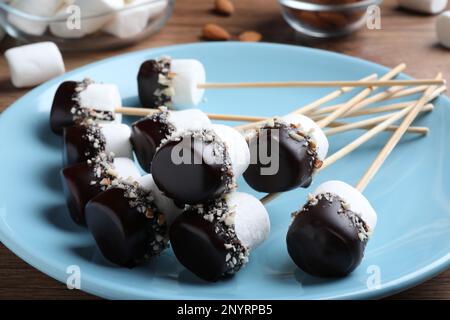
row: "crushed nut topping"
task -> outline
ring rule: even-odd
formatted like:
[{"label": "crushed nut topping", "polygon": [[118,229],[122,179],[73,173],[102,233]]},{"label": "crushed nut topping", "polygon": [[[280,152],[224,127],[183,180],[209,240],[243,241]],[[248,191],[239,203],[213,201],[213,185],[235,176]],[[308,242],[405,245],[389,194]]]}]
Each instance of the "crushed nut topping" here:
[{"label": "crushed nut topping", "polygon": [[239,271],[249,260],[249,249],[245,247],[237,237],[235,229],[235,207],[230,207],[225,199],[220,199],[211,201],[203,205],[196,205],[188,206],[187,210],[192,211],[202,216],[205,220],[214,224],[216,234],[222,239],[224,239],[224,246],[227,251],[226,259],[227,267],[226,274],[233,274]]}]

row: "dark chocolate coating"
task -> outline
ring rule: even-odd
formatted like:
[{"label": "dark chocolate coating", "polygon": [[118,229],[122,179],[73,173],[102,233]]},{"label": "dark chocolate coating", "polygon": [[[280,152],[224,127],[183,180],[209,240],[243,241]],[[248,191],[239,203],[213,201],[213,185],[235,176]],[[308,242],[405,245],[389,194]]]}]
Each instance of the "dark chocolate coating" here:
[{"label": "dark chocolate coating", "polygon": [[85,126],[77,125],[76,126],[66,127],[63,130],[63,167],[66,167],[70,165],[86,161],[90,158],[95,157],[101,149],[95,149],[89,141],[85,138],[82,138],[87,134],[87,130]]},{"label": "dark chocolate coating", "polygon": [[366,241],[361,241],[358,235],[358,231],[348,214],[352,212],[339,211],[343,209],[340,201],[338,197],[333,197],[330,201],[324,198],[320,199],[315,207],[307,204],[308,210],[300,212],[294,219],[287,233],[287,245],[288,253],[299,268],[308,273],[314,276],[325,277],[339,277],[347,275],[353,271],[360,263],[363,257],[366,244]]},{"label": "dark chocolate coating", "polygon": [[99,184],[91,185],[91,181],[96,180],[93,171],[93,167],[84,162],[85,163],[79,163],[65,168],[61,170],[61,175],[62,183],[67,205],[71,216],[75,223],[86,226],[85,213],[85,206],[95,196],[102,192],[101,186]]},{"label": "dark chocolate coating", "polygon": [[140,165],[146,172],[150,172],[151,164],[157,149],[161,143],[162,140],[166,138],[169,133],[169,128],[167,124],[159,121],[159,118],[145,118],[136,122],[131,126],[132,130],[131,141],[138,161]]},{"label": "dark chocolate coating", "polygon": [[[207,163],[207,159],[213,159],[213,148],[211,143],[192,139],[190,144],[182,142],[191,137],[185,137],[179,141],[170,141],[162,146],[155,155],[152,165],[152,172],[154,180],[159,189],[167,196],[181,203],[190,204],[202,203],[220,196],[225,192],[227,184],[226,174],[222,169],[224,164],[212,163]],[[182,151],[189,154],[191,161],[188,163],[175,164],[172,160],[172,152],[179,144],[183,144]]]},{"label": "dark chocolate coating", "polygon": [[150,229],[148,225],[150,220],[142,213],[137,211],[136,208],[130,208],[129,201],[124,195],[124,189],[114,188],[101,193],[88,202],[86,206],[86,220],[87,226],[94,238],[100,250],[105,258],[118,265],[130,268],[136,266],[139,261],[142,261],[150,244],[149,233]]},{"label": "dark chocolate coating", "polygon": [[140,67],[137,78],[138,86],[138,92],[140,101],[143,107],[152,108],[156,108],[162,106],[155,95],[155,91],[159,89],[163,89],[166,87],[159,83],[159,79],[160,67],[156,60],[148,60],[143,63]]},{"label": "dark chocolate coating", "polygon": [[181,264],[197,276],[207,281],[216,281],[222,278],[227,269],[226,260],[226,256],[227,252],[224,245],[225,241],[215,232],[214,224],[204,219],[198,214],[194,212],[185,212],[174,221],[169,231],[171,245],[176,256]]},{"label": "dark chocolate coating", "polygon": [[261,174],[261,169],[265,167],[270,167],[270,164],[265,165],[261,163],[259,155],[260,151],[260,146],[263,141],[267,146],[265,153],[270,153],[272,144],[274,141],[272,134],[274,129],[267,129],[267,134],[262,135],[262,138],[258,135],[252,138],[249,143],[250,145],[257,146],[257,152],[251,152],[252,156],[251,163],[243,175],[246,182],[256,191],[268,193],[283,192],[291,190],[300,187],[308,188],[311,183],[314,170],[314,157],[308,153],[309,149],[305,139],[298,141],[290,136],[288,128],[283,127],[275,129],[279,131],[279,167],[277,173],[273,175],[265,175]]},{"label": "dark chocolate coating", "polygon": [[75,124],[73,115],[70,110],[78,104],[72,99],[75,93],[75,89],[78,85],[78,83],[74,81],[66,81],[61,83],[56,92],[53,101],[50,116],[50,125],[52,130],[55,134],[60,135],[63,133],[63,128],[68,126],[72,126]]}]

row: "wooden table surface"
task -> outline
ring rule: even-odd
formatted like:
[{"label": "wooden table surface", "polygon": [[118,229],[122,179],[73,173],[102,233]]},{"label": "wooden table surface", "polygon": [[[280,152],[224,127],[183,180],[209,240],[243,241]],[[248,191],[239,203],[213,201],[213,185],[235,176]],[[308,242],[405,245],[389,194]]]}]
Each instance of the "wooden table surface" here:
[{"label": "wooden table surface", "polygon": [[[247,30],[256,30],[263,34],[263,40],[268,42],[287,43],[315,47],[343,53],[373,61],[391,67],[403,61],[408,65],[407,73],[415,77],[432,78],[440,70],[447,79],[450,71],[450,51],[442,48],[437,44],[434,28],[435,17],[425,16],[406,12],[398,9],[394,0],[385,0],[382,6],[382,30],[363,30],[349,37],[327,41],[307,40],[298,36],[289,28],[280,15],[276,0],[235,0],[236,12],[230,17],[222,17],[211,14],[212,0],[177,0],[173,15],[166,26],[155,36],[136,45],[124,49],[108,51],[63,54],[68,71],[94,61],[126,52],[147,48],[175,44],[202,41],[199,37],[202,25],[209,22],[219,23],[235,35]],[[0,244],[0,299],[15,298],[38,299],[66,299],[70,298],[89,299],[93,297],[80,291],[67,289],[64,285],[50,278],[28,265]],[[421,285],[394,296],[393,298],[406,299],[450,299],[450,270]],[[0,60],[0,112],[28,91],[13,88],[9,81],[7,66],[2,56]],[[0,46],[1,51],[15,43],[10,39],[6,39]]]}]

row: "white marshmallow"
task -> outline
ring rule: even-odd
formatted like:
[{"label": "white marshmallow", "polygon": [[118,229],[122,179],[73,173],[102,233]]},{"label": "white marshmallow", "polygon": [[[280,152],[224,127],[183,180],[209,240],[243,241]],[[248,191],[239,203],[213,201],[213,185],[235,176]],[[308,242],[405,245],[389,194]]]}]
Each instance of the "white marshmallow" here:
[{"label": "white marshmallow", "polygon": [[64,62],[61,53],[56,45],[51,42],[42,42],[11,48],[5,52],[5,57],[9,65],[12,83],[15,87],[19,88],[35,86],[64,73],[65,69]]},{"label": "white marshmallow", "polygon": [[133,181],[137,181],[141,176],[140,172],[134,161],[128,158],[115,158],[113,164],[115,170],[120,178],[125,180],[130,179]]},{"label": "white marshmallow", "polygon": [[319,159],[323,161],[326,157],[329,147],[329,143],[327,138],[323,130],[311,119],[303,115],[297,114],[290,114],[285,116],[279,119],[289,124],[299,125],[299,129],[309,135],[316,144],[317,148],[317,155]]},{"label": "white marshmallow", "polygon": [[188,110],[176,111],[169,111],[167,119],[167,122],[175,128],[175,130],[172,134],[173,137],[181,135],[188,131],[193,131],[211,128],[212,123],[208,117],[205,113],[198,109],[186,109]]},{"label": "white marshmallow", "polygon": [[436,14],[442,11],[446,8],[448,0],[398,0],[399,5],[404,8],[415,11],[423,13],[432,14]]},{"label": "white marshmallow", "polygon": [[81,108],[87,108],[110,112],[114,113],[116,108],[121,106],[122,102],[120,94],[118,87],[114,84],[91,83],[82,91],[78,95],[79,100],[79,104]]},{"label": "white marshmallow", "polygon": [[[55,16],[56,18],[60,18],[60,21],[50,23],[50,31],[56,36],[63,38],[79,38],[93,33],[101,29],[106,24],[114,18],[115,11],[124,7],[124,0],[74,0],[69,7],[65,7],[58,11]],[[81,24],[80,28],[70,28],[64,18],[73,14],[70,9],[74,6],[80,7],[81,20]]]},{"label": "white marshmallow", "polygon": [[370,203],[364,195],[356,189],[350,185],[344,182],[336,180],[332,180],[323,183],[317,187],[313,194],[315,196],[321,194],[330,193],[338,196],[345,201],[349,205],[348,209],[355,213],[360,215],[361,219],[365,222],[370,229],[371,232],[373,232],[376,226],[377,222],[377,215],[374,209]]},{"label": "white marshmallow", "polygon": [[151,174],[148,174],[141,177],[138,181],[141,186],[147,191],[151,191],[154,198],[155,204],[159,211],[163,213],[166,219],[168,226],[170,226],[175,219],[184,211],[176,205],[173,200],[164,195],[160,190],[155,183]]},{"label": "white marshmallow", "polygon": [[172,87],[174,92],[172,98],[173,106],[184,108],[193,107],[197,105],[202,101],[204,93],[204,89],[200,89],[196,86],[199,84],[205,83],[206,79],[206,73],[204,67],[200,61],[192,59],[175,59],[171,61],[171,72],[175,74],[174,78],[172,80]]},{"label": "white marshmallow", "polygon": [[159,1],[155,3],[148,3],[148,0],[133,0],[128,2],[124,10],[116,13],[113,20],[107,23],[103,28],[104,31],[119,38],[131,38],[137,35],[144,30],[147,26],[150,18],[158,15],[167,7],[168,1],[166,0]]},{"label": "white marshmallow", "polygon": [[212,128],[219,138],[225,143],[229,157],[230,157],[233,173],[236,179],[243,174],[248,167],[250,163],[250,151],[247,143],[244,137],[235,129],[231,127],[225,125],[213,124]]},{"label": "white marshmallow", "polygon": [[100,125],[101,127],[101,131],[106,140],[105,146],[105,150],[108,154],[113,153],[115,157],[120,157],[133,159],[133,150],[132,145],[130,140],[131,134],[131,128],[127,125],[123,124],[111,123],[104,123]]},{"label": "white marshmallow", "polygon": [[450,11],[446,11],[440,15],[439,16],[436,21],[436,29],[437,37],[440,43],[444,46],[450,49]]},{"label": "white marshmallow", "polygon": [[264,205],[256,198],[250,194],[239,192],[235,192],[227,196],[226,200],[229,207],[235,211],[234,216],[234,221],[236,234],[241,243],[250,250],[255,248],[267,239],[270,231],[270,221],[268,213]]},{"label": "white marshmallow", "polygon": [[[37,1],[23,0],[16,0],[11,3],[12,7],[26,14],[42,18],[47,18],[53,16],[60,7],[64,4],[64,0],[41,0]],[[21,31],[30,35],[39,36],[43,35],[47,29],[48,23],[44,21],[35,20],[30,18],[24,17],[14,13],[8,13],[7,19],[10,23]]]},{"label": "white marshmallow", "polygon": [[[122,122],[123,117],[122,114],[120,114],[114,113],[114,119],[113,123],[119,124],[123,123]],[[105,121],[106,122],[100,121],[100,123],[109,123]]]}]

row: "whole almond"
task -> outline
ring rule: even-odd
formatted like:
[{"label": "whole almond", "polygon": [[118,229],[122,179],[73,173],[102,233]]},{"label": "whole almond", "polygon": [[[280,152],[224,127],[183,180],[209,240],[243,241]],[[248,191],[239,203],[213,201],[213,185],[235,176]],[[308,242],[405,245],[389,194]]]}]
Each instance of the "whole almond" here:
[{"label": "whole almond", "polygon": [[207,24],[203,27],[202,34],[203,38],[207,39],[208,40],[213,40],[217,41],[226,40],[232,39],[230,33],[223,28],[218,25],[211,23]]},{"label": "whole almond", "polygon": [[255,31],[245,31],[239,35],[239,40],[245,42],[257,42],[261,40],[262,39],[262,35],[259,33]]},{"label": "whole almond", "polygon": [[229,0],[215,0],[215,6],[214,11],[220,14],[228,16],[234,13],[235,9],[233,3]]}]

